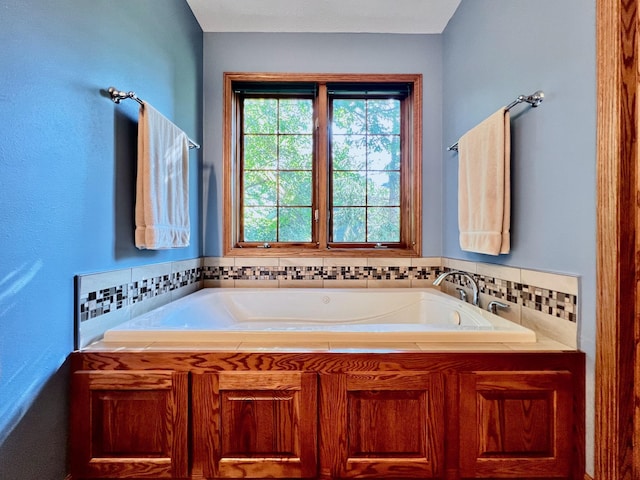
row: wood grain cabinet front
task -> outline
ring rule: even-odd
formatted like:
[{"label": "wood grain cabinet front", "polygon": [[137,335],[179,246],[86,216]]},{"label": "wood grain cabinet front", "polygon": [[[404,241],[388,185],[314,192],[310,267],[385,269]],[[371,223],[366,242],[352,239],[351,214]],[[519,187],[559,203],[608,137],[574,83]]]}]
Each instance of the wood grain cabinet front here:
[{"label": "wood grain cabinet front", "polygon": [[384,353],[167,351],[139,352],[80,352],[73,355],[70,446],[70,479],[170,479],[217,480],[233,478],[265,479],[271,478],[333,480],[372,479],[545,479],[584,480],[584,418],[584,354],[577,352],[415,352]]},{"label": "wood grain cabinet front", "polygon": [[460,375],[460,473],[463,478],[570,478],[573,439],[572,396],[572,373],[560,372],[476,372]]},{"label": "wood grain cabinet front", "polygon": [[72,378],[73,400],[70,442],[71,471],[73,478],[164,478],[179,479],[188,477],[188,372],[149,371],[76,371]]},{"label": "wood grain cabinet front", "polygon": [[192,400],[194,434],[194,466],[201,466],[203,475],[208,478],[316,478],[317,471],[317,374],[301,372],[244,372],[197,373],[193,375]]},{"label": "wood grain cabinet front", "polygon": [[444,411],[443,402],[444,396],[443,379],[440,374],[421,372],[360,372],[354,373],[325,375],[321,376],[320,448],[323,478],[434,478],[440,475],[443,456]]}]

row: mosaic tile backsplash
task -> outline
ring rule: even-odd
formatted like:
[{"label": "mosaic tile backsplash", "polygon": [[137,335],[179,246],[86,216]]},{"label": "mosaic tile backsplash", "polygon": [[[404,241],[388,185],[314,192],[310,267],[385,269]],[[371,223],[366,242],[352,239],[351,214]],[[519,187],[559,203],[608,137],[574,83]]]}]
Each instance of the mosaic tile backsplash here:
[{"label": "mosaic tile backsplash", "polygon": [[404,266],[400,267],[396,266],[257,266],[205,266],[203,270],[203,280],[349,280],[434,280],[441,271],[440,267],[428,266]]},{"label": "mosaic tile backsplash", "polygon": [[[435,266],[400,266],[336,265],[293,266],[289,265],[257,266],[236,265],[222,266],[215,265],[196,267],[121,284],[100,286],[100,288],[77,295],[78,302],[77,309],[79,322],[83,322],[128,306],[149,300],[177,289],[203,281],[282,280],[293,281],[297,280],[306,281],[310,280],[377,281],[423,280],[432,281],[442,272],[451,270],[447,267]],[[577,322],[578,292],[569,293],[533,285],[496,278],[492,276],[473,274],[477,280],[481,293],[572,322]],[[447,281],[460,286],[466,286],[466,279],[460,275],[449,276]],[[243,259],[244,264],[251,260]]]},{"label": "mosaic tile backsplash", "polygon": [[[476,280],[481,293],[535,310],[546,314],[573,322],[577,322],[577,307],[578,295],[565,293],[539,287],[482,275],[474,274]],[[453,283],[462,286],[468,286],[468,280],[461,275],[452,275],[446,279]],[[444,272],[452,269],[444,268]]]},{"label": "mosaic tile backsplash", "polygon": [[129,283],[110,286],[106,286],[97,290],[85,292],[78,292],[78,303],[77,310],[80,323],[128,306],[136,304],[173,291],[180,288],[199,282],[202,276],[202,267],[195,267],[179,272],[169,273],[153,277],[140,279]]}]

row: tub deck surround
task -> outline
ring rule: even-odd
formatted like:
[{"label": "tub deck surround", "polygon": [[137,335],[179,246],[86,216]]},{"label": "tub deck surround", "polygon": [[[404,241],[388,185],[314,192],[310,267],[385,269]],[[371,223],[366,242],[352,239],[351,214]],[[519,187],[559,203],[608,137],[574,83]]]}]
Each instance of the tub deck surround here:
[{"label": "tub deck surround", "polygon": [[105,331],[104,342],[156,342],[169,341],[186,343],[207,341],[299,344],[303,342],[350,342],[375,344],[382,342],[524,342],[535,343],[536,337],[533,331],[460,301],[433,289],[204,289]]},{"label": "tub deck surround", "polygon": [[[100,339],[105,330],[170,302],[204,287],[278,288],[421,288],[430,287],[438,274],[452,268],[473,274],[478,280],[483,306],[493,299],[511,304],[511,309],[499,312],[501,316],[574,348],[577,344],[577,324],[579,300],[579,281],[577,277],[489,264],[471,262],[438,257],[418,258],[347,258],[343,257],[283,258],[255,258],[206,257],[198,259],[139,267],[111,272],[78,276],[76,286],[77,348],[83,348]],[[452,296],[458,297],[457,288],[468,289],[462,278],[448,277],[442,288]]]}]

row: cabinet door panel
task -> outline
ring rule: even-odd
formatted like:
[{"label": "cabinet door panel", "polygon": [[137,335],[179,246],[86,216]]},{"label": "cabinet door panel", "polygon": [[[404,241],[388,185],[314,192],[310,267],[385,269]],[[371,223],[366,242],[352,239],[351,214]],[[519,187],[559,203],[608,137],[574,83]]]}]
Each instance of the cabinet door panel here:
[{"label": "cabinet door panel", "polygon": [[317,472],[316,448],[317,444],[317,379],[315,373],[291,372],[221,372],[195,374],[193,387],[194,429],[194,461],[202,466],[204,476],[223,478],[304,478],[315,477]]},{"label": "cabinet door panel", "polygon": [[75,478],[185,478],[188,474],[187,430],[188,424],[188,374],[184,372],[160,371],[78,371],[73,374],[73,388],[74,408],[72,412],[71,435],[71,469]]},{"label": "cabinet door panel", "polygon": [[[425,450],[425,430],[423,426],[425,421],[424,408],[426,400],[424,391],[418,390],[411,391],[352,391],[347,395],[349,424],[348,433],[349,457],[372,458],[377,457],[381,458],[398,456],[419,458]],[[414,421],[410,423],[404,420],[411,417]]]},{"label": "cabinet door panel", "polygon": [[572,428],[572,376],[567,372],[476,372],[460,375],[460,453],[461,473],[463,477],[484,478],[567,478],[570,468]]},{"label": "cabinet door panel", "polygon": [[375,372],[340,375],[329,375],[322,377],[321,418],[321,451],[323,466],[322,476],[346,478],[378,478],[383,477],[406,478],[427,478],[439,475],[443,441],[443,388],[442,377],[438,374],[406,372],[396,373],[382,373]]},{"label": "cabinet door panel", "polygon": [[220,400],[223,407],[222,422],[222,456],[272,454],[285,457],[294,457],[300,449],[297,440],[295,420],[299,414],[296,403],[296,394],[292,391],[279,392],[275,391],[252,391],[240,390],[231,392],[222,392]]}]

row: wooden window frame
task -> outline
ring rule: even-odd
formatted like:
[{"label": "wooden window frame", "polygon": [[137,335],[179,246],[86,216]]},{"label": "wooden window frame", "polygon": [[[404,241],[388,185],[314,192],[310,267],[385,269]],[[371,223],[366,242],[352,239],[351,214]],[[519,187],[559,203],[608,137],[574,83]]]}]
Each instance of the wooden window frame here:
[{"label": "wooden window frame", "polygon": [[[223,135],[223,255],[228,256],[261,256],[284,257],[290,256],[411,257],[421,257],[422,234],[422,74],[305,74],[283,73],[241,73],[225,72],[224,76]],[[317,123],[315,157],[323,160],[314,162],[313,174],[315,191],[313,201],[314,209],[318,209],[320,219],[328,219],[328,114],[327,84],[336,83],[407,83],[412,85],[403,114],[403,123],[408,130],[402,134],[409,134],[409,141],[402,144],[403,155],[402,166],[407,171],[402,175],[401,226],[401,235],[406,241],[406,245],[375,248],[368,245],[356,244],[348,246],[341,244],[332,247],[328,242],[328,221],[321,221],[312,227],[318,243],[308,244],[296,244],[288,243],[274,244],[269,248],[260,248],[259,244],[243,245],[238,242],[239,226],[237,213],[240,203],[239,163],[236,158],[239,148],[237,97],[233,87],[236,82],[274,82],[278,83],[313,82],[318,84],[318,94],[315,105],[318,116],[313,120]]]}]

